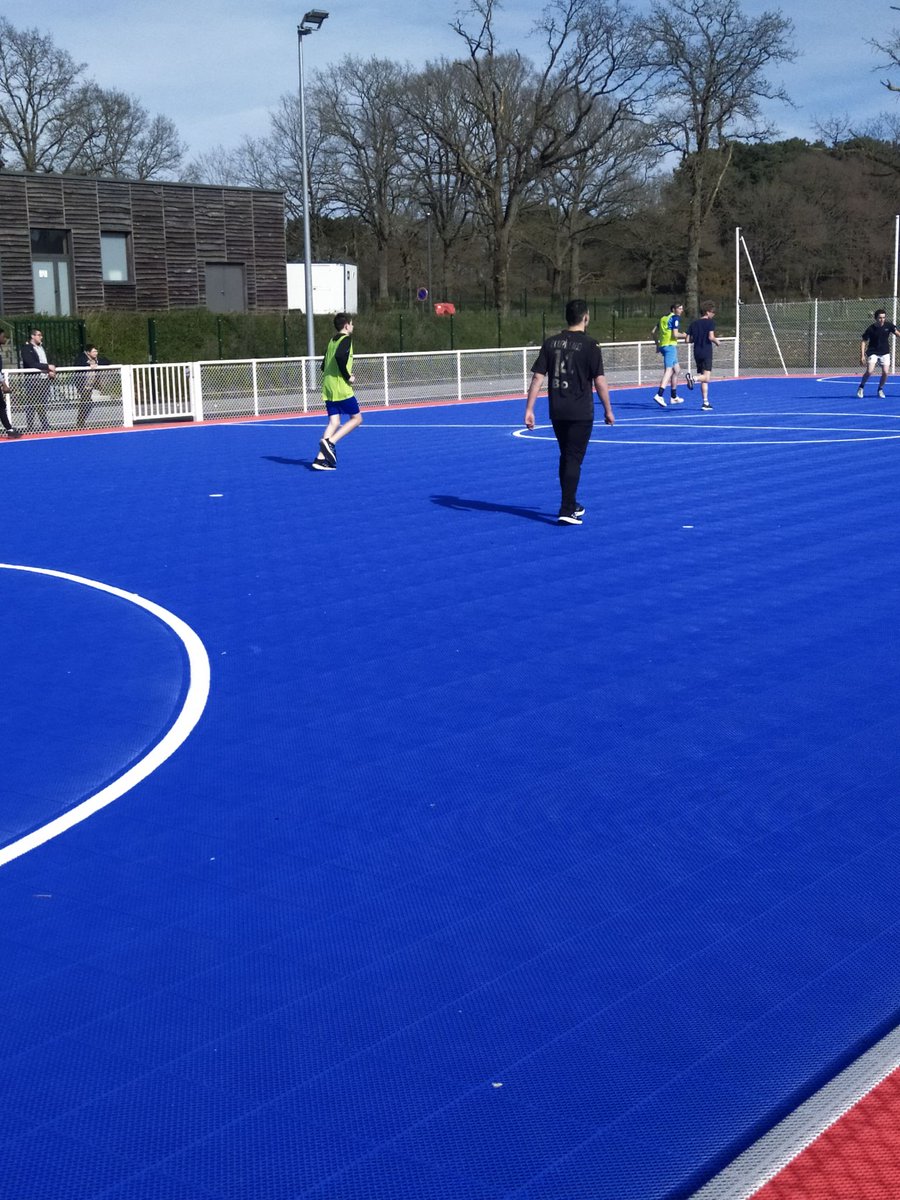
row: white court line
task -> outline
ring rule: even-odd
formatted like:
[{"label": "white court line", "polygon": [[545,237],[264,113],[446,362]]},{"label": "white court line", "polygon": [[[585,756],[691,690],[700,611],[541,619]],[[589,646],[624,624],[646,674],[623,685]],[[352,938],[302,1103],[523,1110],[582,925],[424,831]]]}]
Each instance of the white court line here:
[{"label": "white court line", "polygon": [[181,746],[199,721],[207,702],[210,686],[210,664],[204,645],[196,633],[177,616],[146,598],[97,581],[60,571],[29,566],[0,563],[0,569],[25,572],[59,578],[111,594],[146,610],[169,627],[184,645],[189,660],[189,685],[183,706],[176,719],[162,739],[141,759],[110,784],[52,821],[0,849],[0,867],[71,828],[119,798],[153,772]]},{"label": "white court line", "polygon": [[[675,440],[649,437],[639,439],[621,438],[614,433],[602,438],[592,437],[591,442],[607,445],[731,447],[736,446],[793,446],[858,443],[899,439],[900,433],[892,433],[884,429],[846,428],[830,426],[774,425],[754,425],[735,423],[746,419],[784,417],[796,420],[824,417],[832,420],[844,418],[899,421],[900,414],[793,411],[728,413],[729,423],[718,421],[715,413],[679,412],[664,418],[658,414],[622,419],[617,424],[634,424],[646,429],[660,429],[667,426],[673,431],[684,426],[684,421],[695,422],[713,432],[725,430],[737,430],[750,432],[777,431],[784,433],[805,432],[843,432],[850,436],[838,438],[791,438],[723,440],[716,437],[700,441],[679,437]],[[532,431],[521,429],[513,435],[528,440],[555,441],[555,436],[540,431],[552,429],[550,425],[539,425]],[[857,436],[861,434],[870,434],[875,436]]]}]

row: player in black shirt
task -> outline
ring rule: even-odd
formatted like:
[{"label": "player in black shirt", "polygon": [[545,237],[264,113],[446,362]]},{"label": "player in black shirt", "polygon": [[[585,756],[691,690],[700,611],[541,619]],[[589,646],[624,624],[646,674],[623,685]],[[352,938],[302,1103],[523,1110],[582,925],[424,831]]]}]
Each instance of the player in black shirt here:
[{"label": "player in black shirt", "polygon": [[886,313],[883,308],[874,312],[874,323],[869,326],[862,335],[860,354],[860,363],[865,369],[857,391],[857,397],[862,399],[864,395],[864,385],[874,372],[877,366],[881,366],[881,376],[878,389],[878,398],[886,399],[884,388],[887,381],[891,357],[890,342],[892,335],[900,337],[897,327],[886,319]]},{"label": "player in black shirt", "polygon": [[567,328],[544,342],[532,368],[533,374],[526,401],[525,424],[530,430],[535,427],[534,406],[545,377],[548,381],[549,416],[559,445],[559,475],[562,495],[558,523],[568,525],[581,525],[585,509],[576,497],[582,464],[591,435],[594,418],[593,389],[597,392],[604,409],[605,424],[612,425],[614,421],[600,347],[585,331],[590,318],[587,303],[582,300],[571,300],[566,307]]}]

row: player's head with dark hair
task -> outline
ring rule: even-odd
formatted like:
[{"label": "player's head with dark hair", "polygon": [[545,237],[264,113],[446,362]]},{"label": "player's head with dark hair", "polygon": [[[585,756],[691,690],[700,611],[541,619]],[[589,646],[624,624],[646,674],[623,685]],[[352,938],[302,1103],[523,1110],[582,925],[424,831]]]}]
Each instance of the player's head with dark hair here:
[{"label": "player's head with dark hair", "polygon": [[567,325],[572,326],[580,324],[589,313],[588,305],[586,301],[581,299],[573,299],[568,302],[565,311],[565,317]]},{"label": "player's head with dark hair", "polygon": [[715,312],[715,304],[711,301],[703,301],[700,306],[701,312],[703,315]]},{"label": "player's head with dark hair", "polygon": [[349,313],[338,312],[334,318],[334,327],[336,331],[340,331],[349,324],[352,324],[352,317]]},{"label": "player's head with dark hair", "polygon": [[880,318],[886,318],[886,310],[882,309],[879,309],[874,311],[874,317],[877,321]]}]

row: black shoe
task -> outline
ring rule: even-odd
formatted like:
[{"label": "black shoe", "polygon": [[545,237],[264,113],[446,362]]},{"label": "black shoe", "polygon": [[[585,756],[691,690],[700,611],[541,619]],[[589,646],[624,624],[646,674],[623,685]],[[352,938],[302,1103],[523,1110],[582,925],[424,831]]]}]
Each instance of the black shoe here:
[{"label": "black shoe", "polygon": [[311,464],[312,470],[331,471],[337,470],[335,464],[316,458]]},{"label": "black shoe", "polygon": [[712,411],[713,407],[708,401],[703,403],[701,407],[701,411]]},{"label": "black shoe", "polygon": [[694,380],[692,374],[689,372],[685,372],[685,379],[687,386],[689,390],[693,390],[694,386]]},{"label": "black shoe", "polygon": [[319,447],[320,453],[326,462],[332,466],[336,466],[336,454],[334,446],[327,438],[320,439]]},{"label": "black shoe", "polygon": [[581,516],[574,513],[560,513],[557,519],[557,524],[572,525],[579,525],[583,524]]},{"label": "black shoe", "polygon": [[6,433],[7,438],[18,438],[24,436],[24,431],[14,428],[10,428]]},{"label": "black shoe", "polygon": [[585,508],[576,501],[575,506],[573,510],[573,515],[580,518],[584,516],[586,511]]}]

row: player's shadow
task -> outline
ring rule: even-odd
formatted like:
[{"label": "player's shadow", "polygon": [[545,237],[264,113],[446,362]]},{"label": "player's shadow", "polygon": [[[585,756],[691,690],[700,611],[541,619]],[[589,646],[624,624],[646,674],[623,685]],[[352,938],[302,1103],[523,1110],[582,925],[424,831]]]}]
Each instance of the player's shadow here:
[{"label": "player's shadow", "polygon": [[269,455],[263,456],[263,458],[278,464],[302,467],[312,470],[312,463],[310,459],[293,459],[284,457]]},{"label": "player's shadow", "polygon": [[436,504],[456,511],[474,511],[504,513],[542,523],[557,525],[556,517],[550,516],[536,509],[501,504],[485,501],[468,499],[447,495],[433,495],[429,498]]}]

